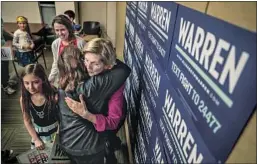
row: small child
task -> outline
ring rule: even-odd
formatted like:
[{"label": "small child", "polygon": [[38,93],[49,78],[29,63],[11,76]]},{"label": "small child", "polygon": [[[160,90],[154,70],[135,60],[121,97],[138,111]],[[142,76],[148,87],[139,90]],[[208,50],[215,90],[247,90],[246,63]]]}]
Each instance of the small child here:
[{"label": "small child", "polygon": [[20,103],[24,121],[25,126],[29,133],[32,138],[31,145],[31,149],[36,148],[40,150],[45,149],[45,142],[53,142],[58,128],[57,115],[57,101],[58,97],[57,90],[51,86],[48,80],[43,67],[41,64],[30,64],[25,67],[25,71],[21,74],[22,85]]},{"label": "small child", "polygon": [[13,40],[13,45],[17,50],[15,54],[16,58],[17,56],[18,62],[23,67],[34,62],[35,58],[33,51],[32,51],[35,45],[33,42],[31,32],[30,34],[30,29],[29,27],[27,18],[23,16],[18,16],[16,20],[18,25],[19,30],[18,28],[14,33]]}]

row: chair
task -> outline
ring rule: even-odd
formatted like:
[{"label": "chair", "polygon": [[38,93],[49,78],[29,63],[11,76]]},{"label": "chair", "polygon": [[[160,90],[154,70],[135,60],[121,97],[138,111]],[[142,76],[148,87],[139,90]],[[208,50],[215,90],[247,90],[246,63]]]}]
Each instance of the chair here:
[{"label": "chair", "polygon": [[45,41],[46,46],[51,46],[53,41],[56,39],[57,39],[57,38],[54,32],[53,33],[53,28],[49,27],[48,28],[47,26],[45,35],[46,39],[46,43]]},{"label": "chair", "polygon": [[[44,63],[45,67],[45,69],[47,69],[45,57],[44,52],[45,46],[45,42],[43,38],[35,35],[32,35],[34,44],[35,44],[35,46],[33,50],[33,53],[35,57],[35,61],[34,59],[33,63],[38,63],[38,60],[42,55]],[[16,68],[15,63],[15,62],[19,62],[17,61],[19,60],[16,59],[12,60],[12,61],[16,75],[19,79],[19,75]]]},{"label": "chair", "polygon": [[101,33],[100,22],[90,21],[85,21],[83,24],[83,33],[87,35],[98,35],[98,37],[101,37]]},{"label": "chair", "polygon": [[39,38],[37,39],[33,39],[35,46],[34,50],[33,51],[35,56],[35,60],[34,62],[38,63],[38,59],[42,56],[44,61],[45,69],[47,69],[45,58],[44,54],[45,44],[45,40],[41,39],[43,38]]}]

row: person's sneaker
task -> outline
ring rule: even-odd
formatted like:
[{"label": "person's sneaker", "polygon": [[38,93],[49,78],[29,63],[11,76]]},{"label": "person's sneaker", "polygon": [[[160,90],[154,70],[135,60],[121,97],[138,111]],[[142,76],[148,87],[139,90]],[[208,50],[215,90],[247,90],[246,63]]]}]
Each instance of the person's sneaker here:
[{"label": "person's sneaker", "polygon": [[10,95],[16,92],[17,91],[13,89],[8,85],[7,87],[3,88],[4,92],[9,95]]}]

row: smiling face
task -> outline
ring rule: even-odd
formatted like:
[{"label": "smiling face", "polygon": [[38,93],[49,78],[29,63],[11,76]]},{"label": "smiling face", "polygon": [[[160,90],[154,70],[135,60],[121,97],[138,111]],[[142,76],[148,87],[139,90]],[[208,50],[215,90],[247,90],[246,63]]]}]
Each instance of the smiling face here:
[{"label": "smiling face", "polygon": [[25,31],[27,24],[26,22],[18,22],[18,26],[20,30]]},{"label": "smiling face", "polygon": [[28,74],[24,76],[23,79],[24,86],[27,91],[32,95],[38,93],[42,93],[42,83],[43,83],[41,79],[33,74]]},{"label": "smiling face", "polygon": [[57,23],[54,23],[54,30],[57,36],[63,41],[67,41],[69,37],[69,32],[65,25]]}]

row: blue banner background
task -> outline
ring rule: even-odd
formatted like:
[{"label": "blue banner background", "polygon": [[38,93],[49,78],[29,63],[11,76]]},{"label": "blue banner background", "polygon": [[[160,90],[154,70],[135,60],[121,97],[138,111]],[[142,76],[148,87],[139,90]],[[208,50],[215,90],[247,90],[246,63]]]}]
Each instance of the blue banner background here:
[{"label": "blue banner background", "polygon": [[[167,72],[172,85],[189,111],[194,124],[197,128],[203,139],[206,144],[218,161],[225,162],[231,150],[253,110],[256,104],[256,34],[209,16],[182,6],[179,7],[172,46],[170,54],[169,64],[167,68]],[[235,47],[235,64],[238,64],[242,51],[245,51],[249,53],[249,58],[240,76],[234,91],[231,95],[228,91],[229,89],[228,83],[229,75],[227,78],[224,85],[221,85],[218,80],[212,77],[210,73],[189,53],[189,48],[180,43],[179,38],[181,28],[181,18],[183,18],[183,22],[190,21],[191,23],[188,29],[188,36],[193,23],[194,25],[193,36],[196,36],[196,27],[201,27],[207,36],[207,32],[212,33],[216,39],[216,47],[218,44],[218,38],[222,39],[230,44],[229,52],[221,51],[220,55],[223,60],[223,64],[217,64],[215,70],[221,74],[229,54],[230,49],[233,44]],[[218,89],[231,100],[233,104],[230,107],[228,101],[218,95]],[[208,110],[210,117],[203,117],[204,108]],[[199,94],[199,103],[193,98],[194,92]],[[214,57],[213,53],[209,58],[209,68]],[[219,124],[222,126],[215,132],[214,126]],[[214,116],[218,123],[214,122],[211,127]],[[212,120],[207,124],[207,119]],[[203,47],[200,47],[199,51],[200,53]],[[194,38],[192,38],[192,42],[194,43]],[[206,78],[203,74],[204,74],[208,77]]]}]

